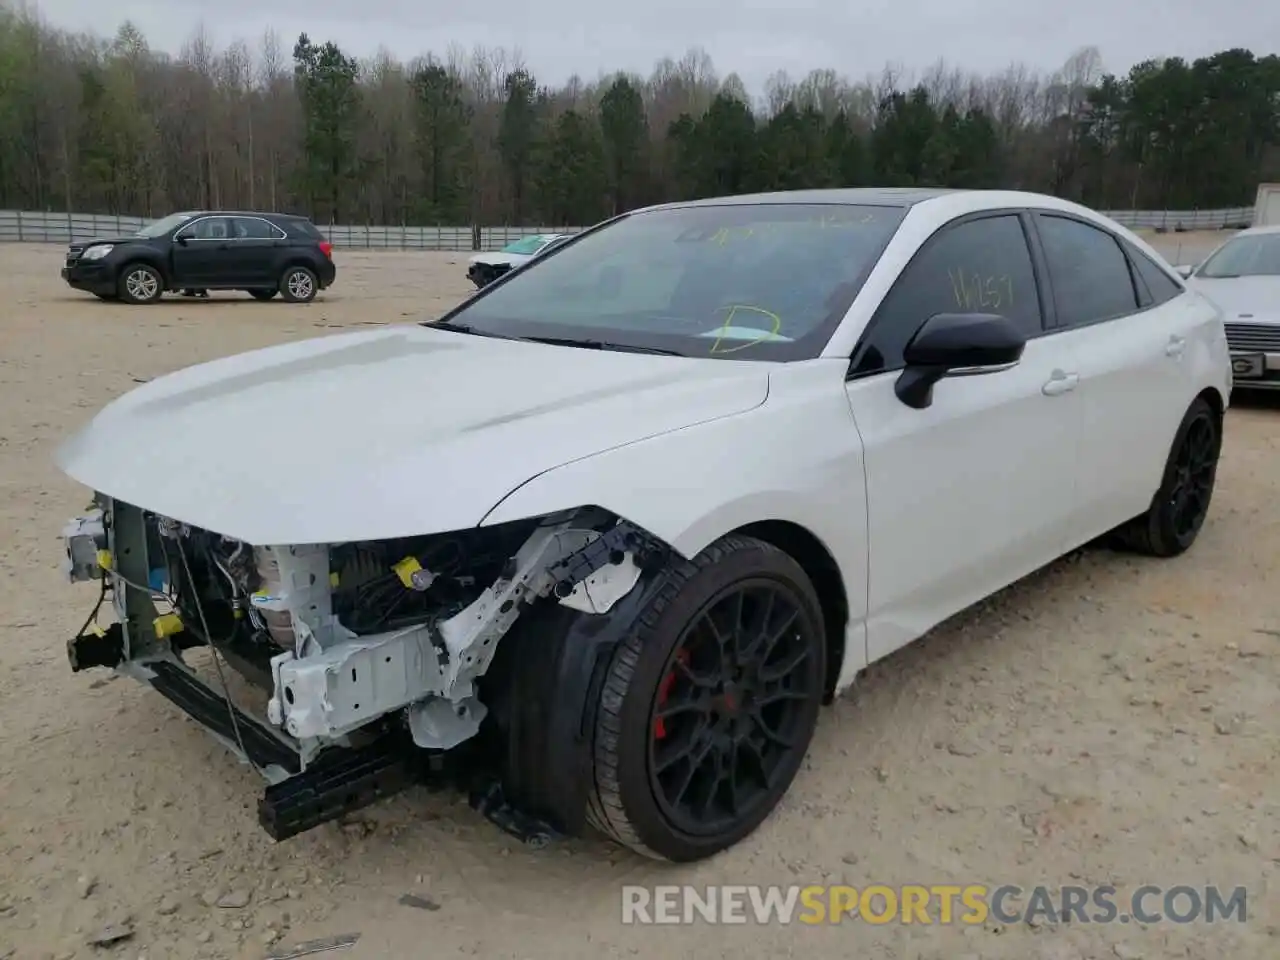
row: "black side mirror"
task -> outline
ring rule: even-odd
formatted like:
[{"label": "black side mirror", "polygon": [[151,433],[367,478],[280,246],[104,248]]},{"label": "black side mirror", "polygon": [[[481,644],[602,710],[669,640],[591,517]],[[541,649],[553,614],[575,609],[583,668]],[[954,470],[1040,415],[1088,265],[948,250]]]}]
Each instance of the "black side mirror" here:
[{"label": "black side mirror", "polygon": [[174,238],[175,243],[180,246],[187,246],[188,242],[188,238],[185,236],[179,236]]},{"label": "black side mirror", "polygon": [[919,329],[904,349],[905,367],[895,384],[895,393],[902,402],[916,409],[924,409],[932,403],[932,386],[943,377],[981,375],[1005,371],[1019,362],[1026,344],[1026,337],[1013,322],[1002,316],[991,314],[961,314],[943,313],[929,318]]}]

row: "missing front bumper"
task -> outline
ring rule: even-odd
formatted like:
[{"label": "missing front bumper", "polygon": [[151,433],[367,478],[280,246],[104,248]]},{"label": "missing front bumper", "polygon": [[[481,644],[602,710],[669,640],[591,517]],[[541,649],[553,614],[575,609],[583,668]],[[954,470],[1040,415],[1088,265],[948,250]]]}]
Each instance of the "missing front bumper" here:
[{"label": "missing front bumper", "polygon": [[387,734],[362,747],[331,746],[308,764],[296,744],[233,704],[176,659],[122,660],[123,636],[119,623],[110,625],[101,636],[89,633],[68,642],[68,653],[73,671],[106,666],[147,684],[207,730],[233,754],[262,773],[269,783],[258,803],[258,821],[271,838],[281,841],[386,799],[442,770],[439,757],[412,750],[403,737]]}]

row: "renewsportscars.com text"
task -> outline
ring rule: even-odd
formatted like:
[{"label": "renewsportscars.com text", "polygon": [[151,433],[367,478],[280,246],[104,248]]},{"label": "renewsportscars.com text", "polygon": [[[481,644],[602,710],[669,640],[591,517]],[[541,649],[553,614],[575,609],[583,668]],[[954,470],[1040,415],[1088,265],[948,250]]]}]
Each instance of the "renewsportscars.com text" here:
[{"label": "renewsportscars.com text", "polygon": [[979,925],[991,921],[1001,924],[1035,923],[1130,924],[1246,922],[1247,918],[1247,891],[1243,888],[1144,885],[1122,894],[1115,885],[1036,887],[939,884],[935,885],[805,886],[763,886],[755,885],[622,887],[622,923],[627,924],[834,924],[854,920],[872,924]]}]

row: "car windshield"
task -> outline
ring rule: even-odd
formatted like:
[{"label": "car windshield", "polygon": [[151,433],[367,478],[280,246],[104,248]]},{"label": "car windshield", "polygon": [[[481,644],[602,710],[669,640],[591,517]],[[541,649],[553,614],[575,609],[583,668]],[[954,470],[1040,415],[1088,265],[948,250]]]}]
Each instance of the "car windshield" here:
[{"label": "car windshield", "polygon": [[904,208],[888,206],[784,203],[728,203],[647,210],[620,218],[558,246],[555,256],[537,259],[443,317],[440,323],[478,333],[516,338],[548,338],[585,347],[654,350],[694,357],[787,361],[818,356],[905,214]]},{"label": "car windshield", "polygon": [[549,242],[550,238],[539,235],[519,239],[503,247],[501,252],[527,255],[535,253]]},{"label": "car windshield", "polygon": [[1197,276],[1208,278],[1230,278],[1248,276],[1280,276],[1280,232],[1239,236],[1227,242],[1203,264],[1197,272]]},{"label": "car windshield", "polygon": [[154,222],[139,230],[135,236],[146,238],[155,238],[165,235],[178,227],[183,223],[191,219],[192,215],[188,213],[175,213]]}]

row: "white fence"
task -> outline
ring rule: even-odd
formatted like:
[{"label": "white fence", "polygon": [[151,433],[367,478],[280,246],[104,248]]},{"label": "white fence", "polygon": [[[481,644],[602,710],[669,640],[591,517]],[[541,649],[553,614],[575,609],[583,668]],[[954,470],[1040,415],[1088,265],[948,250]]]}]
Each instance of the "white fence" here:
[{"label": "white fence", "polygon": [[[537,233],[575,233],[582,227],[496,227],[450,226],[428,227],[392,226],[320,225],[321,229],[335,246],[342,248],[461,251],[497,249],[521,237]],[[0,243],[21,242],[67,243],[98,237],[130,235],[152,221],[146,218],[127,216],[15,211],[0,211]],[[1251,224],[1254,212],[1253,206],[1216,210],[1110,211],[1106,214],[1127,227],[1173,232],[1244,228]]]},{"label": "white fence", "polygon": [[[437,227],[336,225],[317,225],[335,247],[348,248],[453,251],[489,250],[498,249],[519,238],[537,233],[574,233],[582,227],[547,227],[543,226],[478,228],[470,226],[441,226]],[[0,243],[30,242],[62,244],[101,237],[115,237],[131,235],[152,221],[148,218],[122,215],[71,214],[0,210]]]}]

